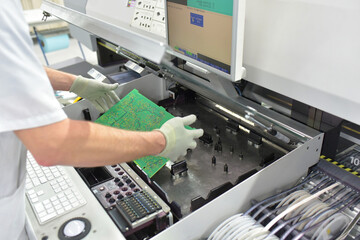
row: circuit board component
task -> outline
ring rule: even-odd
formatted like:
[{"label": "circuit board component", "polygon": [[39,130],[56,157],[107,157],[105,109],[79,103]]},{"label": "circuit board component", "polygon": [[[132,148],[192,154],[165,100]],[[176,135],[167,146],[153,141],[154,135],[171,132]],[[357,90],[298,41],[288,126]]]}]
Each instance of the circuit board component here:
[{"label": "circuit board component", "polygon": [[[138,131],[149,131],[160,128],[162,124],[174,117],[163,108],[157,105],[138,92],[138,90],[134,89],[103,115],[95,121],[97,123],[122,129]],[[156,174],[166,163],[168,159],[162,157],[152,156],[147,156],[134,161],[150,178]]]}]

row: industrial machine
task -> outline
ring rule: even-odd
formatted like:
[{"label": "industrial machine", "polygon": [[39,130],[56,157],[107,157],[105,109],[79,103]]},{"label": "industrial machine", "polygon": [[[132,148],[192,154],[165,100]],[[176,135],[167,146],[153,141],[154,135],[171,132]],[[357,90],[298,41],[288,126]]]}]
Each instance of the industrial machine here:
[{"label": "industrial machine", "polygon": [[[95,70],[106,76],[107,81],[120,83],[117,93],[122,99],[120,103],[134,116],[142,117],[140,126],[154,125],[154,118],[148,116],[184,116],[194,113],[199,120],[190,127],[205,129],[205,133],[198,141],[198,147],[176,162],[161,162],[156,160],[145,166],[138,162],[91,168],[72,168],[48,169],[39,167],[29,154],[27,189],[28,230],[33,239],[151,239],[356,239],[360,238],[359,215],[360,192],[358,132],[355,124],[359,124],[359,97],[356,93],[360,35],[355,23],[360,20],[357,12],[359,5],[356,1],[331,1],[227,0],[189,0],[64,1],[64,6],[45,0],[41,9],[70,23],[72,35],[98,53],[99,67],[80,60],[55,66],[62,70],[84,75]],[[101,116],[91,104],[85,100],[63,108],[70,118],[102,122],[111,117],[111,110]],[[149,113],[137,110],[139,105]]]}]

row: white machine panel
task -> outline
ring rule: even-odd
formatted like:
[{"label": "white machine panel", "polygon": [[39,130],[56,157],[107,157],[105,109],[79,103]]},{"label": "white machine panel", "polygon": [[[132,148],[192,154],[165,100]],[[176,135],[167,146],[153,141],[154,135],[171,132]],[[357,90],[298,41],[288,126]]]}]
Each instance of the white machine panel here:
[{"label": "white machine panel", "polygon": [[[116,25],[120,24],[130,25],[133,14],[134,14],[135,8],[134,6],[130,5],[128,0],[112,1],[105,1],[88,0],[86,6],[86,14],[88,15],[113,24]],[[102,9],[105,11],[98,11]]]},{"label": "white machine panel", "polygon": [[247,1],[244,52],[244,65],[247,70],[247,80],[325,111],[360,125],[360,112],[356,110],[360,105],[360,96],[358,92],[360,88],[360,29],[357,25],[360,21],[360,2],[356,0],[253,0]]}]

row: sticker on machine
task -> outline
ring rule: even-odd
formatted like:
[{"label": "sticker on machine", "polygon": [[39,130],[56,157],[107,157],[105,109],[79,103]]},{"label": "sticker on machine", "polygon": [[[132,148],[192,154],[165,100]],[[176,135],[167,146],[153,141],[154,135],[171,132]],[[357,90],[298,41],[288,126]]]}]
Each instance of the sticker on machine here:
[{"label": "sticker on machine", "polygon": [[191,24],[194,25],[201,27],[204,27],[204,16],[202,15],[197,14],[193,13],[190,13],[190,16]]}]

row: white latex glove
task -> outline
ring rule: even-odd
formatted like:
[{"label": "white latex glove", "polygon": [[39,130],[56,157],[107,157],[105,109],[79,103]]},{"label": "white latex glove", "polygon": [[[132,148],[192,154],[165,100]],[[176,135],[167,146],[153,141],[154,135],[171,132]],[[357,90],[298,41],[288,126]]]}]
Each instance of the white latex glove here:
[{"label": "white latex glove", "polygon": [[114,91],[118,87],[118,83],[112,84],[108,84],[100,82],[94,79],[85,78],[79,75],[75,80],[70,89],[70,91],[76,94],[81,97],[86,99],[92,103],[100,113],[102,113],[108,110],[115,104],[120,100]]},{"label": "white latex glove", "polygon": [[182,118],[176,117],[171,119],[164,123],[160,129],[156,129],[161,132],[162,132],[165,137],[166,141],[166,146],[164,150],[157,156],[168,158],[172,161],[176,160],[181,156],[185,156],[187,152],[187,149],[192,149],[196,148],[197,144],[195,140],[203,135],[204,131],[201,129],[189,130],[184,127],[190,125],[196,121],[196,115],[190,115]]}]

